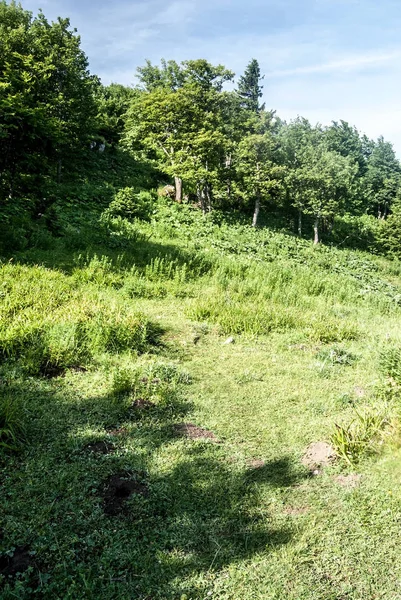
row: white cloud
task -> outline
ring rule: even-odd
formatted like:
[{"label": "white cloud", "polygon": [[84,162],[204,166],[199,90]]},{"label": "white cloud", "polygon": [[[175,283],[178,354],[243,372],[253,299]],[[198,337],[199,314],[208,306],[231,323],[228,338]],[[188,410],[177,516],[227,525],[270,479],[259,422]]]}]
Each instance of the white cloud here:
[{"label": "white cloud", "polygon": [[349,72],[347,71],[358,70],[365,67],[373,66],[379,63],[383,63],[392,61],[401,57],[401,51],[397,50],[392,52],[380,52],[376,54],[368,55],[360,55],[350,56],[343,59],[319,64],[302,66],[291,69],[287,69],[267,72],[266,77],[287,77],[293,75],[300,75],[318,73],[328,73],[334,71]]}]

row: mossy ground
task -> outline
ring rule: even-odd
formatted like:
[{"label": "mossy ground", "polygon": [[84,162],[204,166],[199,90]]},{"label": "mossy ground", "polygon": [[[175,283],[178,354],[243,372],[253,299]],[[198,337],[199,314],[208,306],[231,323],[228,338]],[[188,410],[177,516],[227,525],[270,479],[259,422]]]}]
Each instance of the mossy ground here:
[{"label": "mossy ground", "polygon": [[[285,234],[199,220],[164,209],[152,223],[136,223],[138,237],[122,249],[100,242],[72,249],[64,240],[53,241],[52,249],[27,251],[2,264],[1,397],[12,398],[23,426],[18,452],[3,451],[0,470],[0,582],[2,598],[160,599],[283,600],[401,598],[400,526],[401,512],[401,450],[398,441],[398,392],[384,393],[390,384],[380,368],[381,354],[401,339],[399,298],[401,286],[397,264],[354,252],[324,248],[316,249]],[[329,441],[336,423],[348,423],[358,412],[384,407],[393,426],[383,444],[351,466],[339,459],[315,476],[302,465],[301,459],[310,442]],[[24,335],[37,326],[44,332],[76,322],[91,323],[84,336],[72,336],[71,346],[64,346],[65,335],[52,336],[52,344]],[[113,515],[104,509],[111,477],[116,474],[136,483]],[[41,351],[49,361],[49,347],[63,369],[55,378],[31,369]],[[21,573],[11,573],[9,561],[20,548],[28,549],[30,560]],[[191,423],[213,433],[215,437],[186,437],[182,423]],[[108,334],[117,314],[123,327],[123,336]],[[100,453],[92,449],[99,441],[107,442]],[[146,324],[147,335],[137,336],[141,324]],[[224,343],[230,334],[235,342]]]}]

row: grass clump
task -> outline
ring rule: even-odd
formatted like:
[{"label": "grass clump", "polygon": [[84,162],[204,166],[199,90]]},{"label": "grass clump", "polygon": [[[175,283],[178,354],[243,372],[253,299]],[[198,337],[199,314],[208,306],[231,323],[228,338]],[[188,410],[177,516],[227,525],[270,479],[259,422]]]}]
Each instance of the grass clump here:
[{"label": "grass clump", "polygon": [[18,398],[12,390],[6,390],[4,386],[0,386],[0,450],[16,450],[20,448],[25,439],[25,427],[24,416],[21,404]]},{"label": "grass clump", "polygon": [[197,321],[209,321],[219,325],[222,333],[227,334],[265,335],[274,331],[281,332],[295,328],[304,323],[301,314],[294,309],[277,306],[267,302],[262,303],[242,302],[240,298],[224,297],[196,300],[188,310],[189,317]]},{"label": "grass clump", "polygon": [[355,417],[348,424],[344,425],[336,424],[330,440],[338,457],[350,465],[357,463],[363,457],[373,453],[377,452],[383,439],[384,432],[390,427],[391,423],[386,408],[378,408],[374,409],[367,409],[363,412],[355,411]]},{"label": "grass clump", "polygon": [[380,367],[382,372],[387,376],[392,378],[396,383],[401,384],[401,346],[396,344],[391,344],[381,351],[380,356]]}]

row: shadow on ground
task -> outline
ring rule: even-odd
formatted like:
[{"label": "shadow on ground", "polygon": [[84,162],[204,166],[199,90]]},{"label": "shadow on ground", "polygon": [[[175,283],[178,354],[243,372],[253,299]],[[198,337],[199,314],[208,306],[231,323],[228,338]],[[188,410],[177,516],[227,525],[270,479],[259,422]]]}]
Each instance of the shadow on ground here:
[{"label": "shadow on ground", "polygon": [[[23,397],[28,415],[28,446],[20,453],[9,457],[0,467],[0,477],[4,492],[0,499],[1,555],[20,547],[35,557],[24,572],[0,578],[3,587],[2,598],[12,598],[18,589],[21,598],[29,597],[29,590],[43,598],[164,599],[203,599],[212,574],[261,552],[266,553],[289,542],[295,533],[287,526],[273,527],[268,507],[261,500],[260,490],[294,486],[304,475],[287,456],[258,467],[244,469],[230,462],[224,446],[209,439],[193,440],[177,435],[176,424],[187,418],[192,408],[183,392],[171,397],[168,404],[155,407],[142,402],[141,410],[133,409],[127,401],[117,402],[115,396],[77,397],[70,381],[60,378],[50,381],[28,380],[12,384],[16,395]],[[108,511],[105,504],[114,494],[117,499]],[[87,377],[84,372],[75,377]]]}]

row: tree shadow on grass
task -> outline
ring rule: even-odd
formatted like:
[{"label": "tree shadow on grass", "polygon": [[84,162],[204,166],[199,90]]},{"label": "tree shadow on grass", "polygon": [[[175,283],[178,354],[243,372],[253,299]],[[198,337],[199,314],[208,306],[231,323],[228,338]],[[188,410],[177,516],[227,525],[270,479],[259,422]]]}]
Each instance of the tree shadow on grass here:
[{"label": "tree shadow on grass", "polygon": [[[304,475],[287,456],[266,463],[261,467],[244,469],[229,462],[224,445],[208,440],[193,440],[177,436],[174,427],[192,408],[182,394],[172,398],[169,405],[151,407],[138,413],[117,404],[115,396],[85,397],[75,401],[59,381],[41,391],[34,384],[29,391],[23,383],[18,393],[29,394],[37,418],[29,448],[14,460],[14,470],[2,469],[7,475],[1,509],[0,528],[4,530],[3,547],[25,546],[36,553],[35,570],[16,577],[30,589],[34,588],[43,597],[125,599],[173,600],[184,595],[194,600],[204,598],[211,576],[232,564],[241,563],[259,553],[266,554],[291,541],[294,533],[290,527],[274,523],[261,491],[294,486]],[[104,503],[107,482],[116,475],[141,481],[120,502],[121,510],[108,515]],[[94,439],[109,441],[105,451],[98,454],[87,448]],[[12,598],[15,579],[3,583],[5,599]],[[113,437],[111,426],[120,432]]]}]

